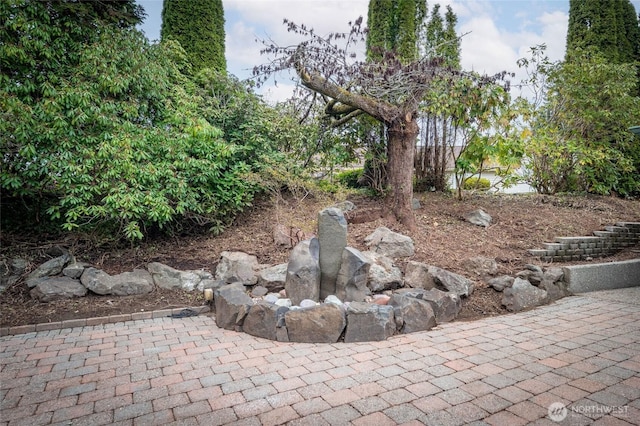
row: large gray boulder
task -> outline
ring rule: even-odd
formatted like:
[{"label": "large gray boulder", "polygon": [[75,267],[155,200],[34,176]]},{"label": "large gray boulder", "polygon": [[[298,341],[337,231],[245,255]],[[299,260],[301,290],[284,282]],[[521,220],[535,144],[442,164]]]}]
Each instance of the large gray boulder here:
[{"label": "large gray boulder", "polygon": [[414,256],[415,251],[413,241],[410,237],[394,232],[385,227],[379,227],[371,234],[365,238],[365,243],[369,248],[372,251],[385,256],[393,258]]},{"label": "large gray boulder", "polygon": [[38,283],[37,279],[42,277],[55,276],[60,274],[64,268],[71,260],[71,255],[65,250],[62,255],[49,260],[39,266],[29,274],[25,280],[29,288],[33,287]]},{"label": "large gray boulder", "polygon": [[462,303],[461,299],[457,294],[449,292],[445,292],[434,288],[423,292],[422,299],[428,301],[431,305],[434,311],[437,324],[454,321],[462,308]]},{"label": "large gray boulder", "polygon": [[111,294],[122,296],[144,294],[150,293],[154,287],[153,279],[147,270],[135,269],[131,272],[125,272],[111,277],[112,286],[111,287]]},{"label": "large gray boulder", "polygon": [[362,302],[370,292],[367,283],[371,264],[368,260],[359,250],[347,246],[343,251],[341,266],[337,278],[335,295],[342,301],[349,301]]},{"label": "large gray boulder", "polygon": [[103,271],[95,268],[90,267],[85,269],[80,279],[81,283],[90,291],[99,295],[110,295],[113,284],[110,275]]},{"label": "large gray boulder", "polygon": [[201,286],[204,288],[203,280],[213,280],[213,276],[208,272],[201,270],[196,270],[184,271],[178,270],[158,262],[152,262],[147,265],[147,268],[153,278],[154,283],[160,288],[169,289],[180,289],[188,291],[192,291]]},{"label": "large gray boulder", "polygon": [[260,266],[256,257],[243,252],[236,252],[222,251],[219,262],[216,268],[215,279],[231,283],[239,282],[245,285],[254,285],[258,282],[257,272]]},{"label": "large gray boulder", "polygon": [[433,277],[435,284],[443,287],[447,290],[456,294],[461,297],[469,297],[473,292],[474,286],[472,281],[462,276],[434,266],[430,266],[428,269],[429,274]]},{"label": "large gray boulder", "polygon": [[307,299],[319,301],[321,273],[319,261],[319,242],[317,238],[303,241],[296,245],[290,254],[286,276],[285,289],[287,296],[291,300],[294,305],[298,305],[302,300]]},{"label": "large gray boulder", "polygon": [[100,295],[112,295],[123,296],[149,293],[154,289],[153,279],[147,270],[136,269],[132,272],[126,272],[112,276],[101,270],[94,268],[86,268],[80,278],[81,283],[89,290]]},{"label": "large gray boulder", "polygon": [[347,324],[344,339],[345,343],[373,341],[382,341],[393,335],[396,330],[395,316],[393,306],[372,304],[360,302],[351,302],[347,309]]},{"label": "large gray boulder", "polygon": [[288,264],[285,263],[261,269],[258,273],[258,280],[257,284],[266,288],[271,292],[278,292],[285,288]]},{"label": "large gray boulder", "polygon": [[247,314],[254,303],[253,301],[246,293],[244,285],[238,283],[223,286],[214,290],[214,301],[216,313],[215,316],[217,326],[224,329],[240,331]]},{"label": "large gray boulder", "polygon": [[405,269],[404,281],[405,287],[416,288],[430,289],[435,287],[435,283],[433,278],[429,272],[429,265],[420,262],[412,261],[407,262]]},{"label": "large gray boulder", "polygon": [[60,277],[45,277],[39,278],[37,283],[30,292],[31,297],[41,302],[49,302],[64,299],[69,299],[77,297],[82,297],[86,295],[87,291],[86,287],[77,280],[66,276]]},{"label": "large gray boulder", "polygon": [[387,304],[393,307],[396,320],[396,327],[399,332],[406,334],[414,332],[429,330],[436,326],[436,319],[434,310],[429,302],[407,294],[399,293],[394,293]]},{"label": "large gray boulder", "polygon": [[285,322],[289,341],[293,342],[308,343],[334,343],[338,341],[346,325],[346,318],[344,310],[338,305],[331,303],[325,303],[312,307],[286,311]]},{"label": "large gray boulder", "polygon": [[529,281],[519,278],[515,278],[513,285],[509,288],[506,288],[503,292],[502,304],[510,311],[515,312],[545,304],[547,300],[547,291],[538,288],[532,285]]},{"label": "large gray boulder", "polygon": [[278,312],[279,306],[265,302],[259,302],[251,306],[245,318],[242,326],[245,333],[255,336],[271,340],[277,340],[277,334]]},{"label": "large gray boulder", "polygon": [[337,276],[342,262],[342,254],[347,245],[347,222],[342,211],[337,208],[327,208],[322,210],[318,214],[318,238],[320,247],[319,254],[319,263],[321,270],[320,298],[324,298],[335,293]]},{"label": "large gray boulder", "polygon": [[369,276],[367,285],[372,292],[378,292],[400,288],[403,280],[402,276],[402,272],[399,268],[395,266],[391,258],[369,251],[361,253],[371,264],[369,271]]}]

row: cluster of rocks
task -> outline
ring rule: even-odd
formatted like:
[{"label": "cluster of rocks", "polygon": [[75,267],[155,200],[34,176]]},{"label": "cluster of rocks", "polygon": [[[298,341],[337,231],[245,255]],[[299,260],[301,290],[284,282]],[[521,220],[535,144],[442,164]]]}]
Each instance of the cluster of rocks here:
[{"label": "cluster of rocks", "polygon": [[347,225],[342,208],[335,207],[322,210],[318,216],[318,236],[298,242],[291,251],[288,263],[261,269],[256,260],[245,254],[233,253],[235,261],[224,260],[232,253],[224,253],[216,271],[216,278],[225,283],[214,290],[214,299],[217,325],[222,328],[245,332],[258,337],[281,341],[332,343],[341,340],[348,342],[383,340],[395,334],[429,330],[437,324],[455,319],[462,306],[461,298],[473,294],[473,283],[466,278],[434,266],[412,261],[407,262],[405,273],[394,263],[396,259],[413,256],[414,248],[412,239],[381,226],[364,239],[369,250],[362,252],[347,245]]},{"label": "cluster of rocks", "polygon": [[526,269],[517,273],[515,277],[505,275],[490,279],[487,283],[496,290],[503,293],[502,303],[509,311],[516,312],[546,304],[567,296],[571,294],[567,289],[568,285],[563,281],[564,275],[563,270],[558,267],[551,267],[544,270],[536,265],[526,265]]},{"label": "cluster of rocks", "polygon": [[78,262],[67,250],[58,248],[57,256],[39,266],[26,277],[25,282],[30,289],[31,296],[41,302],[50,302],[55,300],[86,296],[89,292],[99,295],[125,296],[146,294],[152,292],[155,287],[167,289],[201,290],[215,287],[216,283],[212,274],[203,270],[180,271],[163,264],[155,262],[147,264],[147,269],[139,269],[115,275],[111,275],[101,270],[84,263]]}]

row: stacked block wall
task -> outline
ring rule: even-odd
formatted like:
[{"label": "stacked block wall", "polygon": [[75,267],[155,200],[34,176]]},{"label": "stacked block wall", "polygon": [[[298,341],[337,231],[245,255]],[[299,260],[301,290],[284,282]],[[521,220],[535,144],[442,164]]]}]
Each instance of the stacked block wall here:
[{"label": "stacked block wall", "polygon": [[553,262],[562,262],[582,260],[590,258],[602,257],[614,254],[626,248],[635,246],[640,244],[640,222],[619,222],[614,226],[605,227],[605,231],[595,231],[593,236],[571,237],[557,237],[555,243],[544,243],[544,249],[529,250],[530,254],[537,257],[544,261]]}]

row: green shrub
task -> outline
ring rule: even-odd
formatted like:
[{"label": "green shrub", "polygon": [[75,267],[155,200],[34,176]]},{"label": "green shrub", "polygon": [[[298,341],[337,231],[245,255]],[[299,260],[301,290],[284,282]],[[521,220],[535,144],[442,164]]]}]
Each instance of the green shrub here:
[{"label": "green shrub", "polygon": [[490,189],[491,185],[490,181],[486,178],[474,177],[469,177],[464,180],[462,186],[463,190],[486,190]]},{"label": "green shrub", "polygon": [[349,188],[361,188],[362,186],[360,180],[363,174],[363,168],[358,168],[356,169],[346,170],[336,174],[335,178],[337,182]]}]

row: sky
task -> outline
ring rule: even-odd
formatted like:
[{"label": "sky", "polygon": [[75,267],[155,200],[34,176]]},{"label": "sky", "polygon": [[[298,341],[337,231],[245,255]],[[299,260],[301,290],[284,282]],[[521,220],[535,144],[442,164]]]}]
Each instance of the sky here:
[{"label": "sky", "polygon": [[[563,60],[568,21],[569,0],[442,0],[428,2],[429,9],[436,3],[440,3],[442,13],[449,4],[458,17],[457,34],[466,34],[461,41],[461,65],[464,70],[473,70],[481,73],[494,74],[503,71],[513,72],[517,75],[511,80],[514,85],[520,82],[527,74],[516,65],[519,58],[529,57],[529,48],[544,43],[547,47],[547,56],[552,60]],[[284,18],[311,27],[320,35],[348,31],[348,23],[362,16],[366,23],[368,0],[223,0],[225,20],[227,71],[241,79],[250,78],[252,67],[268,62],[268,58],[260,55],[261,45],[256,39],[271,39],[281,46],[296,44],[302,40],[287,32],[283,22]],[[160,36],[162,0],[136,0],[146,11],[147,17],[139,27],[151,41],[158,40]],[[268,84],[260,90],[268,101],[277,101],[287,99],[296,83],[286,75],[278,78],[278,85]],[[637,11],[640,11],[640,0],[631,0]]]}]

